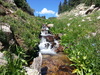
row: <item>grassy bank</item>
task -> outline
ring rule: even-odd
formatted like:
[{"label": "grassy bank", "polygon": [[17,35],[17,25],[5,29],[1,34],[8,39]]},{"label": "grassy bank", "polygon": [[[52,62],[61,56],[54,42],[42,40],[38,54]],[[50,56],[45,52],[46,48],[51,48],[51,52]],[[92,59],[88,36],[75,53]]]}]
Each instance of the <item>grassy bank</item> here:
[{"label": "grassy bank", "polygon": [[84,17],[80,16],[76,17],[74,16],[70,16],[70,17],[65,15],[65,17],[59,20],[53,20],[54,25],[55,24],[54,28],[51,29],[53,33],[58,33],[62,34],[61,41],[61,43],[65,48],[64,52],[67,54],[68,54],[69,59],[73,62],[75,62],[71,65],[73,65],[77,68],[73,71],[73,73],[77,73],[77,75],[98,75],[100,74],[99,70],[100,66],[99,67],[100,61],[99,63],[100,59],[100,54],[99,56],[100,50],[100,46],[99,48],[100,42],[100,19],[97,19],[98,16],[100,16],[100,11],[94,13]]}]

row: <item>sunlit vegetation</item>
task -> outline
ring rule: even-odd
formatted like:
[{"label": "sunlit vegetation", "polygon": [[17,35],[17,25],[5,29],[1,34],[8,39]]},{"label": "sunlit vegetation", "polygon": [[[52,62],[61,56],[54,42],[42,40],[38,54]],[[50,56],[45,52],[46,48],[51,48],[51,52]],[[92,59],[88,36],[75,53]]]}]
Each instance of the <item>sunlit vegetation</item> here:
[{"label": "sunlit vegetation", "polygon": [[[42,24],[46,24],[53,23],[54,25],[54,27],[50,29],[53,34],[62,34],[60,42],[64,47],[64,51],[69,59],[73,62],[70,66],[74,66],[77,68],[72,72],[75,73],[78,75],[100,75],[99,69],[100,69],[100,49],[99,44],[100,46],[100,19],[97,19],[98,16],[100,16],[100,11],[94,13],[84,17],[78,16],[79,17],[71,16],[64,16],[64,17],[60,19],[53,18],[46,20],[48,19],[38,18],[40,17],[31,16],[20,9],[16,9],[18,10],[16,11],[12,14],[4,16],[0,16],[0,22],[7,23],[11,26],[11,28],[14,33],[14,35],[16,35],[23,40],[25,45],[28,49],[28,50],[32,51],[32,59],[34,58],[35,54],[34,54],[38,49],[39,48],[35,48],[38,44],[40,40],[39,37],[40,32],[41,30],[41,26]],[[5,57],[3,57],[7,60],[8,64],[4,66],[0,66],[0,75],[25,75],[25,71],[23,67],[24,66],[28,65],[28,63],[27,63],[30,59],[29,60],[25,60],[26,57],[28,57],[27,52],[24,48],[21,47],[16,45],[9,45],[8,49],[5,48],[5,49],[1,51],[5,54]],[[8,43],[7,40],[6,36],[0,30],[0,41],[5,42],[3,43]],[[0,4],[4,4],[2,5],[10,9],[11,5],[8,3],[4,3],[2,2],[4,1],[0,0]],[[17,59],[14,58],[12,54],[13,53],[18,56]],[[87,19],[90,18],[91,20]],[[2,34],[2,38],[1,36]]]},{"label": "sunlit vegetation", "polygon": [[[62,34],[61,41],[61,43],[65,48],[64,52],[68,55],[69,59],[74,63],[70,65],[72,66],[73,64],[76,68],[77,69],[73,70],[73,73],[77,73],[77,75],[98,75],[100,74],[99,70],[100,66],[99,67],[100,61],[99,63],[100,59],[100,54],[99,56],[100,50],[100,46],[99,48],[100,40],[100,34],[99,30],[100,26],[99,27],[100,21],[100,20],[96,18],[99,16],[100,16],[100,11],[98,12],[97,12],[93,14],[83,17],[80,16],[76,17],[71,16],[73,17],[64,16],[66,17],[66,18],[58,20],[53,20],[51,21],[55,24],[54,27],[50,30],[52,30],[52,32],[56,34],[56,33],[60,34],[58,33]],[[90,16],[91,20],[89,21],[88,19]]]},{"label": "sunlit vegetation", "polygon": [[[7,38],[7,37],[1,30],[0,33],[0,41],[4,44],[8,45],[6,49],[5,47],[2,51],[5,55],[4,59],[7,60],[7,65],[1,66],[0,67],[0,75],[25,75],[25,71],[23,67],[24,66],[28,66],[28,62],[33,59],[36,55],[35,53],[39,50],[37,47],[38,44],[40,39],[39,40],[39,36],[41,29],[41,25],[47,22],[47,20],[37,17],[32,16],[25,12],[20,9],[17,8],[17,11],[14,11],[14,13],[8,15],[2,16],[0,16],[0,22],[2,23],[6,23],[10,25],[14,35],[15,37],[16,35],[23,41],[25,41],[22,43],[26,45],[24,46],[28,49],[24,49],[24,47],[20,47],[20,46],[16,44],[12,45],[9,45]],[[16,56],[18,57],[16,58],[14,57],[13,54]],[[28,59],[27,59],[28,57],[32,57]],[[31,53],[26,53],[29,52]]]}]

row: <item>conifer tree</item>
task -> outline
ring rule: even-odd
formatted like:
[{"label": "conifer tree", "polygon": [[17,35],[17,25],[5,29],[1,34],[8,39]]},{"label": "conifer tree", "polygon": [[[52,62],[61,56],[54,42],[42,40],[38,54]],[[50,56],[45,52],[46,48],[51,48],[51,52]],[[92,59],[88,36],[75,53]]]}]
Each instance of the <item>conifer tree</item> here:
[{"label": "conifer tree", "polygon": [[62,3],[60,2],[58,10],[58,14],[62,13]]},{"label": "conifer tree", "polygon": [[67,0],[64,0],[63,4],[62,5],[62,12],[66,11],[67,9]]}]

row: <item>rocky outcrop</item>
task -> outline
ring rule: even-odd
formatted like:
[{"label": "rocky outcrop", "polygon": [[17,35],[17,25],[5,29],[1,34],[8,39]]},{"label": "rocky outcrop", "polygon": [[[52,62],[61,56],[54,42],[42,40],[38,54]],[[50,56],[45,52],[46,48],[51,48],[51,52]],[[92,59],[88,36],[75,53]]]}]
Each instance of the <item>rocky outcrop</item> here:
[{"label": "rocky outcrop", "polygon": [[8,33],[12,33],[11,28],[10,30],[10,25],[6,23],[0,23],[0,30],[3,32]]},{"label": "rocky outcrop", "polygon": [[59,20],[61,16],[62,17],[65,17],[65,15],[71,16],[69,15],[80,16],[85,16],[93,12],[100,10],[100,7],[95,5],[87,6],[84,5],[86,4],[78,4],[80,5],[76,6],[76,8],[71,10],[70,12],[68,11],[60,14],[58,18]]},{"label": "rocky outcrop", "polygon": [[3,16],[13,14],[15,12],[13,10],[9,9],[6,8],[1,5],[0,6],[0,15]]},{"label": "rocky outcrop", "polygon": [[24,68],[27,72],[28,75],[41,75],[41,70],[42,60],[42,56],[40,52],[39,55],[39,56],[33,59],[33,61],[31,65],[29,66],[31,67],[24,67]]},{"label": "rocky outcrop", "polygon": [[0,30],[4,33],[7,38],[7,41],[9,45],[17,44],[18,45],[26,50],[28,50],[28,49],[24,43],[24,41],[16,34],[14,34],[14,33],[11,29],[10,25],[7,23],[0,23]]}]

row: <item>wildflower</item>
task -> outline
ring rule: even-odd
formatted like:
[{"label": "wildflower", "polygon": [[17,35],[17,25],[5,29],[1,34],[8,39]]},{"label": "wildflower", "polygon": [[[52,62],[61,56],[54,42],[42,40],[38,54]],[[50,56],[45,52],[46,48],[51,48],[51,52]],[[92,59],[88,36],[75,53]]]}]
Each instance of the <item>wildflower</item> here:
[{"label": "wildflower", "polygon": [[69,20],[72,20],[74,18],[69,18]]},{"label": "wildflower", "polygon": [[82,23],[83,22],[86,20],[82,19]]},{"label": "wildflower", "polygon": [[95,46],[97,44],[93,43],[92,46]]},{"label": "wildflower", "polygon": [[85,19],[89,19],[87,20],[92,21],[91,18],[92,17],[88,17]]},{"label": "wildflower", "polygon": [[70,26],[70,23],[68,23],[67,26]]},{"label": "wildflower", "polygon": [[87,57],[85,56],[83,56],[84,61]]},{"label": "wildflower", "polygon": [[92,36],[96,36],[96,34],[98,33],[94,32],[90,34],[92,34]]},{"label": "wildflower", "polygon": [[82,25],[77,25],[80,27]]},{"label": "wildflower", "polygon": [[97,19],[100,19],[100,16],[98,16]]},{"label": "wildflower", "polygon": [[66,36],[66,34],[63,35]]}]

